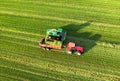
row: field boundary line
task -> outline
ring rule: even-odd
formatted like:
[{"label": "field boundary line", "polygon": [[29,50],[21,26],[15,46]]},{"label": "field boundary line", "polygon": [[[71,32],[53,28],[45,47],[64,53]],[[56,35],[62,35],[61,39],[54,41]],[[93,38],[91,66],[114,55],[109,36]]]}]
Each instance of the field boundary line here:
[{"label": "field boundary line", "polygon": [[[5,14],[9,15],[20,16],[27,17],[36,18],[47,19],[60,21],[69,22],[80,23],[84,23],[87,21],[75,20],[77,19],[63,18],[50,16],[45,16],[34,14],[30,14],[22,13],[18,12],[20,13],[16,12],[8,11],[0,11],[0,14]],[[102,23],[92,22],[91,25],[100,26],[111,27],[120,28],[120,26],[118,25],[108,24]]]}]

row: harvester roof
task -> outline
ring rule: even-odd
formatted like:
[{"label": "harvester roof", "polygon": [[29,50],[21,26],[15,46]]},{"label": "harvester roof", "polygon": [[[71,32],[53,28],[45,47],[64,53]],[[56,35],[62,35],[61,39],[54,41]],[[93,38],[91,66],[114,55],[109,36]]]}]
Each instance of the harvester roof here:
[{"label": "harvester roof", "polygon": [[58,29],[49,29],[47,30],[47,34],[51,36],[60,36],[62,32],[62,29],[60,28]]}]

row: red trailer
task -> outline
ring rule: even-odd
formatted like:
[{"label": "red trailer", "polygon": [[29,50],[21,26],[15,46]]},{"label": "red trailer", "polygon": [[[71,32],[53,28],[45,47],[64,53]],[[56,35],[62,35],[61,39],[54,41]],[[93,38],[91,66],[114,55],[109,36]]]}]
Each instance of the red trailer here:
[{"label": "red trailer", "polygon": [[69,42],[67,45],[67,46],[66,50],[68,54],[71,54],[75,52],[77,55],[81,55],[84,51],[83,47],[79,46],[78,46],[73,42]]}]

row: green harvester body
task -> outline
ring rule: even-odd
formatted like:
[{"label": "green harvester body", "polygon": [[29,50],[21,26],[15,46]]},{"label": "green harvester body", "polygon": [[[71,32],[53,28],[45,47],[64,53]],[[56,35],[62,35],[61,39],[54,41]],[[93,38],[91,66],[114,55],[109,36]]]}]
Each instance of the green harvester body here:
[{"label": "green harvester body", "polygon": [[66,38],[66,31],[61,28],[57,28],[59,29],[49,29],[46,31],[46,35],[44,41],[44,43],[43,41],[40,45],[39,43],[40,46],[46,48],[44,47],[49,48],[61,49],[64,41]]}]

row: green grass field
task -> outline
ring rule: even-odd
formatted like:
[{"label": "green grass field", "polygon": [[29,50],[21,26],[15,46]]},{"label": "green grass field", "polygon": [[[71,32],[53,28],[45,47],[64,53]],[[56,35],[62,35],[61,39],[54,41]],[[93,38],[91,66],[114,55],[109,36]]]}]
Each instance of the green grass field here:
[{"label": "green grass field", "polygon": [[[116,81],[120,81],[120,0],[68,0],[70,1],[64,0],[0,0],[0,81],[62,81]],[[45,33],[48,28],[56,28],[61,27],[67,31],[67,39],[65,42],[65,44],[70,41],[75,42],[85,48],[85,53],[80,56],[74,55],[76,54],[70,55],[66,54],[65,49],[59,50],[55,50],[45,51],[39,48],[38,44],[40,37],[44,37]]]}]

